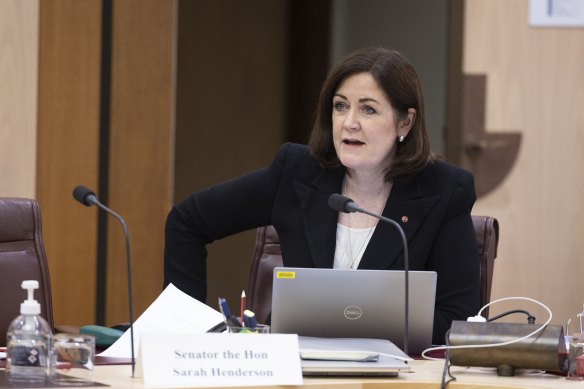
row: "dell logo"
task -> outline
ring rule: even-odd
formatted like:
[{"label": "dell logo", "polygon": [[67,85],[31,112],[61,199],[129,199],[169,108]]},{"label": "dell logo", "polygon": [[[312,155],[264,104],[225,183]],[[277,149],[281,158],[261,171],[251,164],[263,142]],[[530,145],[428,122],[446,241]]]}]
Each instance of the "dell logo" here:
[{"label": "dell logo", "polygon": [[362,315],[363,313],[361,308],[357,306],[347,306],[344,311],[344,315],[347,319],[351,320],[355,320],[359,319]]}]

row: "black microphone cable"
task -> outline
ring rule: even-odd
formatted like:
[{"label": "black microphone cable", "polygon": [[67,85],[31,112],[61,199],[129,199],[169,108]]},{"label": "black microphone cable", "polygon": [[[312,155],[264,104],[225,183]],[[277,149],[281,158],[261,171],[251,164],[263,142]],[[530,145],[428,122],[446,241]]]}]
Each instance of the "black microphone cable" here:
[{"label": "black microphone cable", "polygon": [[127,262],[128,301],[129,305],[129,325],[130,333],[131,355],[132,377],[134,377],[135,364],[134,345],[133,318],[132,286],[132,279],[129,235],[126,223],[121,216],[100,202],[94,192],[90,189],[82,185],[78,185],[73,191],[73,197],[82,204],[89,207],[94,205],[110,214],[120,222],[125,236],[125,242]]},{"label": "black microphone cable", "polygon": [[366,214],[388,223],[396,227],[400,234],[402,241],[404,252],[404,265],[405,287],[405,298],[404,321],[404,353],[408,355],[409,331],[409,258],[407,240],[402,227],[395,221],[384,216],[375,214],[359,207],[352,199],[337,193],[334,193],[329,197],[328,204],[333,209],[344,213],[357,212]]}]

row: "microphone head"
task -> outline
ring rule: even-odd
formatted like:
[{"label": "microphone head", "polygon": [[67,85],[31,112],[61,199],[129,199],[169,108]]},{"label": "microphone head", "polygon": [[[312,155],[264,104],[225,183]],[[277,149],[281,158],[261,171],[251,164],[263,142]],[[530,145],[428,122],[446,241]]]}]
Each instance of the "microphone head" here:
[{"label": "microphone head", "polygon": [[90,189],[82,185],[79,185],[74,188],[73,192],[73,196],[77,201],[86,206],[91,206],[95,204],[96,196],[94,192]]},{"label": "microphone head", "polygon": [[355,210],[351,205],[355,204],[352,199],[337,193],[334,193],[329,197],[328,204],[332,209],[342,212],[347,213],[354,212]]}]

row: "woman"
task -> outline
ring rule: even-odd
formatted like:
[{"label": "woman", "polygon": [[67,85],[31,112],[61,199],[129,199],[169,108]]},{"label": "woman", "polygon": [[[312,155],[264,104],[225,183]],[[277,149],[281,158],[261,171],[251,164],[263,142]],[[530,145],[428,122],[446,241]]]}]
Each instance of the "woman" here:
[{"label": "woman", "polygon": [[352,53],[330,72],[321,90],[315,121],[308,146],[288,143],[282,146],[270,166],[235,179],[197,192],[173,208],[167,219],[165,255],[165,285],[171,282],[185,292],[202,301],[206,299],[206,244],[242,231],[272,224],[278,232],[285,266],[357,269],[404,269],[401,239],[395,228],[366,215],[339,213],[328,207],[328,197],[334,193],[341,193],[354,200],[360,207],[395,220],[403,227],[408,241],[410,269],[437,271],[438,277],[434,322],[433,343],[441,344],[452,320],[463,319],[475,314],[479,308],[479,262],[476,241],[470,213],[475,200],[474,181],[470,173],[434,158],[430,149],[425,124],[423,97],[417,74],[411,65],[400,53],[381,48],[366,48]]}]

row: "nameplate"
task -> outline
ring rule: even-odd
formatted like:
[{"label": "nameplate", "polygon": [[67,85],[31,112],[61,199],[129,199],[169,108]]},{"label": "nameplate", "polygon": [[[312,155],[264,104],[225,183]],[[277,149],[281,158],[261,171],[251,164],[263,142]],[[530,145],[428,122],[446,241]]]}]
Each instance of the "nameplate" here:
[{"label": "nameplate", "polygon": [[232,334],[224,333],[178,334],[144,333],[141,338],[141,342],[136,369],[137,374],[143,376],[144,386],[164,388],[177,387],[214,387],[280,385],[302,385],[302,376],[299,353],[298,338],[296,334]]}]

